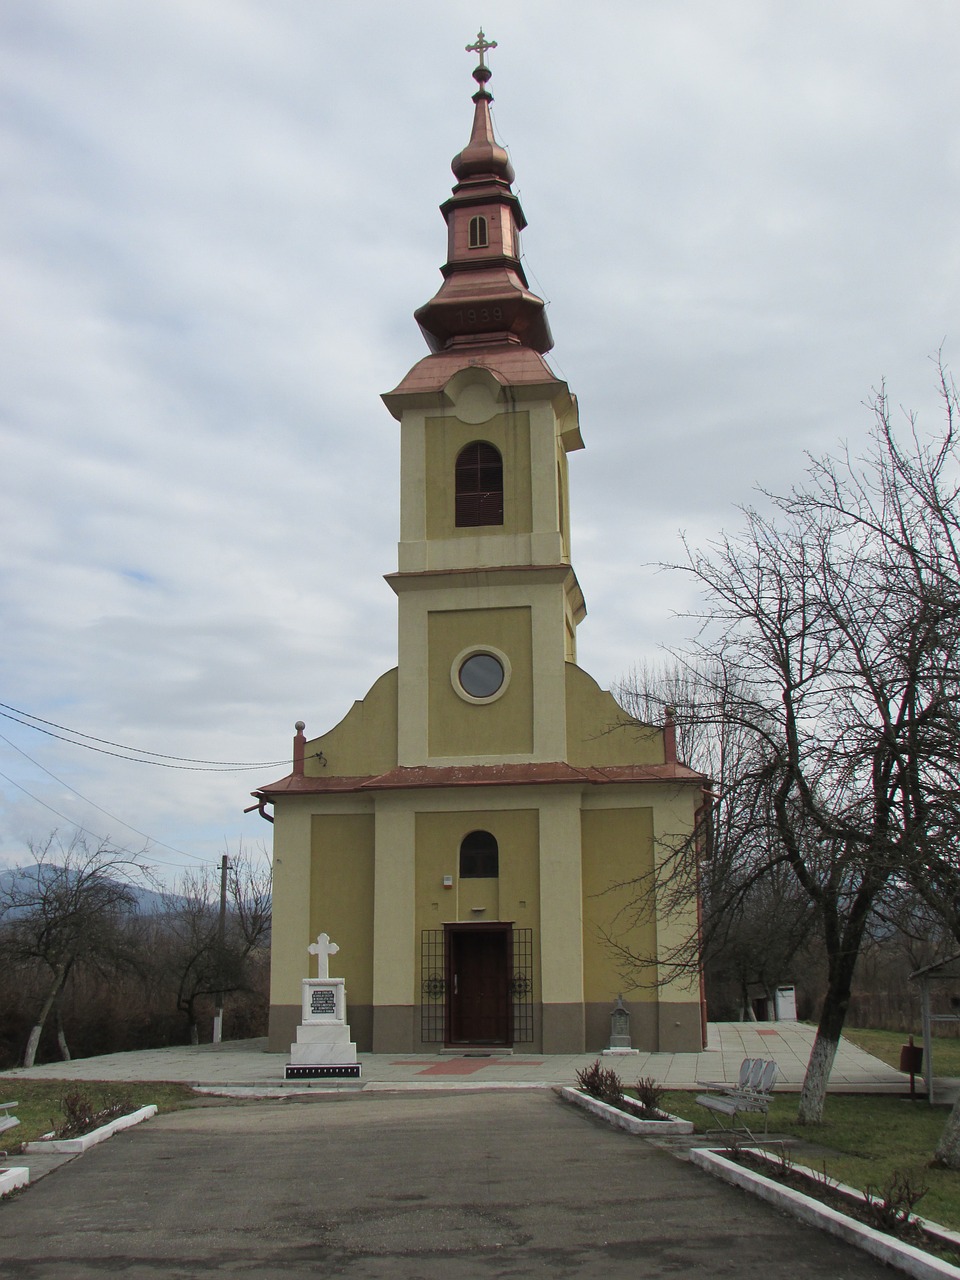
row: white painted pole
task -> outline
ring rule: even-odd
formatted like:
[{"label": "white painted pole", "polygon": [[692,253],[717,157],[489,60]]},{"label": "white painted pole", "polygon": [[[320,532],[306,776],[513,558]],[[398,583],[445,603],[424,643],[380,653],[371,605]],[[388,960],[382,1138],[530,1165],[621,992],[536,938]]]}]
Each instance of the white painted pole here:
[{"label": "white painted pole", "polygon": [[213,1023],[213,1044],[220,1044],[222,1040],[222,1031],[224,996],[223,987],[223,953],[225,941],[226,902],[228,858],[225,853],[221,860],[220,906],[218,929],[218,954],[217,959],[219,988],[215,998],[215,1013]]}]

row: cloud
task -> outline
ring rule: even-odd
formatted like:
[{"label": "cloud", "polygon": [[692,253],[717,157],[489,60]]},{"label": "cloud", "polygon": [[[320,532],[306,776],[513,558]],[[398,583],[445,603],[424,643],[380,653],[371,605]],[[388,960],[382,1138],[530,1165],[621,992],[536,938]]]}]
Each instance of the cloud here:
[{"label": "cloud", "polygon": [[[294,719],[321,733],[395,661],[395,599],[381,577],[395,567],[398,509],[398,428],[378,400],[425,351],[411,312],[436,291],[446,241],[438,206],[450,192],[449,160],[468,137],[475,14],[467,3],[317,5],[306,0],[86,0],[10,0],[0,13],[1,159],[8,189],[0,230],[6,308],[0,319],[0,613],[2,701],[95,735],[165,753],[214,760],[278,760],[288,755]],[[603,684],[685,635],[688,584],[654,566],[679,558],[679,530],[699,544],[737,521],[736,505],[801,479],[805,453],[866,439],[869,390],[886,376],[894,398],[937,418],[930,353],[956,348],[960,91],[951,65],[960,23],[956,7],[932,0],[792,6],[756,1],[584,5],[492,2],[483,16],[494,51],[495,122],[512,155],[529,227],[522,240],[532,284],[550,300],[555,366],[579,395],[586,451],[571,458],[573,551],[591,613],[581,629],[580,660]],[[4,720],[0,787],[0,859],[18,857],[26,838],[62,821],[17,788],[120,838],[121,828],[44,773],[43,768],[155,839],[205,859],[269,829],[240,811],[264,773],[221,774],[157,769],[83,751]]]}]

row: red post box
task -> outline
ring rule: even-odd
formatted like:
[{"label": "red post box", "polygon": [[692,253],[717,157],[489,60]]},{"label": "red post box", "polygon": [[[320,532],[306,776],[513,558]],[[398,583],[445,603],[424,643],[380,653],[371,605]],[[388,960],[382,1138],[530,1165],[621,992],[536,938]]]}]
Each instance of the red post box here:
[{"label": "red post box", "polygon": [[910,1074],[910,1088],[911,1098],[915,1098],[915,1075],[922,1070],[923,1052],[922,1047],[915,1046],[912,1034],[908,1039],[908,1044],[902,1046],[900,1056],[900,1070]]}]

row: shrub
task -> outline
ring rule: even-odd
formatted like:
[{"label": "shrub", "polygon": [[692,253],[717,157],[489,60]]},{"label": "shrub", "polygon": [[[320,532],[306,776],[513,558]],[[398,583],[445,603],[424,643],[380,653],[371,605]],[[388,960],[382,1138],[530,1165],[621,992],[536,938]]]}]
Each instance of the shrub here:
[{"label": "shrub", "polygon": [[660,1103],[665,1091],[664,1087],[660,1085],[651,1077],[644,1077],[637,1080],[635,1088],[640,1109],[645,1115],[654,1116],[661,1111]]},{"label": "shrub", "polygon": [[107,1100],[100,1109],[95,1110],[89,1098],[77,1089],[66,1094],[61,1101],[61,1109],[65,1118],[58,1122],[52,1120],[54,1139],[63,1139],[80,1137],[108,1123],[116,1118],[131,1111],[132,1105],[127,1095],[116,1095]]},{"label": "shrub", "polygon": [[615,1071],[603,1068],[598,1058],[592,1065],[577,1072],[578,1087],[587,1094],[611,1105],[618,1106],[623,1100],[623,1089],[621,1079]]},{"label": "shrub", "polygon": [[883,1231],[896,1235],[901,1234],[908,1226],[914,1207],[927,1192],[928,1188],[921,1174],[911,1171],[894,1169],[886,1183],[880,1188],[868,1184],[864,1196],[864,1206],[874,1226]]}]

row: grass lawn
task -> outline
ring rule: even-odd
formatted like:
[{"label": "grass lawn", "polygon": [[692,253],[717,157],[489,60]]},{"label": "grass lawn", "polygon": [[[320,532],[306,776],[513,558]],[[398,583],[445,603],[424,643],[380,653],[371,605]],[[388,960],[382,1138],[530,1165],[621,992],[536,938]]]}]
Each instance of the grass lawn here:
[{"label": "grass lawn", "polygon": [[[931,1107],[924,1101],[913,1102],[897,1096],[828,1095],[822,1125],[801,1127],[796,1120],[798,1094],[775,1094],[769,1112],[769,1132],[790,1135],[812,1145],[809,1152],[796,1148],[794,1161],[820,1170],[824,1165],[829,1176],[863,1190],[869,1185],[882,1188],[895,1169],[909,1172],[928,1186],[928,1193],[917,1207],[917,1213],[960,1231],[960,1173],[930,1167],[930,1161],[949,1112],[949,1107]],[[698,1131],[714,1126],[704,1109],[696,1105],[692,1092],[668,1092],[662,1103],[668,1111],[694,1122]]]},{"label": "grass lawn", "polygon": [[95,1109],[100,1109],[116,1098],[129,1100],[131,1111],[145,1105],[156,1104],[160,1112],[177,1110],[195,1101],[197,1096],[188,1086],[172,1083],[74,1082],[59,1080],[42,1080],[6,1079],[0,1076],[0,1102],[15,1100],[20,1104],[14,1113],[21,1121],[20,1126],[0,1134],[0,1150],[14,1151],[19,1144],[40,1138],[62,1120],[61,1099],[69,1091],[78,1091],[88,1098]]},{"label": "grass lawn", "polygon": [[[846,1039],[888,1064],[899,1068],[900,1048],[907,1043],[907,1033],[871,1029],[845,1028],[843,1034]],[[935,1076],[960,1076],[960,1037],[934,1037],[932,1048],[933,1065]],[[914,1035],[915,1044],[922,1048],[922,1035],[919,1029]]]}]

